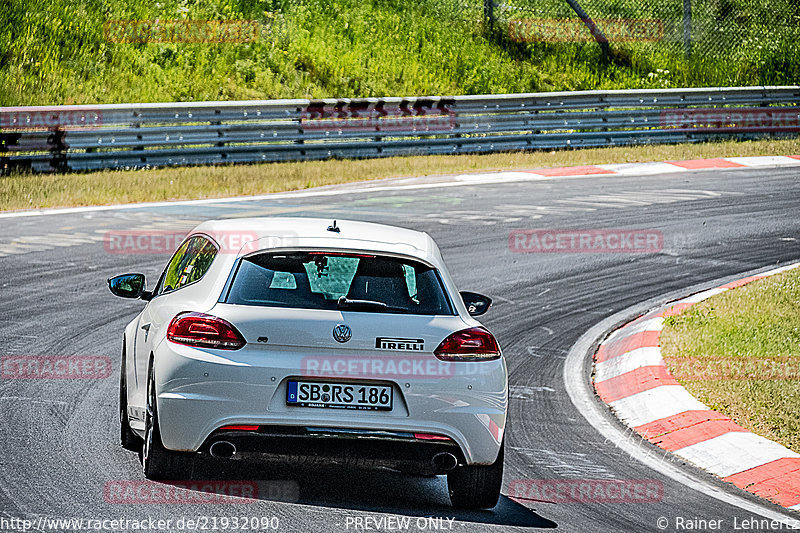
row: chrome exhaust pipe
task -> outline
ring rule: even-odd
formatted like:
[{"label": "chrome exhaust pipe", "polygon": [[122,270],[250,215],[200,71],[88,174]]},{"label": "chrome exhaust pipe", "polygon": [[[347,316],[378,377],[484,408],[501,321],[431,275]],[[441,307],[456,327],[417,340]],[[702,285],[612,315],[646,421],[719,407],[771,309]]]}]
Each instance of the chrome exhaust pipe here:
[{"label": "chrome exhaust pipe", "polygon": [[211,456],[218,458],[222,458],[229,459],[235,456],[236,452],[236,448],[234,444],[228,441],[215,441],[211,446],[209,450]]},{"label": "chrome exhaust pipe", "polygon": [[447,472],[453,470],[458,464],[457,458],[451,453],[447,452],[439,452],[432,457],[432,463],[436,472]]}]

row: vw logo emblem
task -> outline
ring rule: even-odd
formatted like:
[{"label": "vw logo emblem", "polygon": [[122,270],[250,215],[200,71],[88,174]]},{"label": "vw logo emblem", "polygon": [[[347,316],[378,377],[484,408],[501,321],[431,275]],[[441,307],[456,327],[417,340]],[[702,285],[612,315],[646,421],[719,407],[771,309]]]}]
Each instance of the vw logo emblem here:
[{"label": "vw logo emblem", "polygon": [[352,332],[349,326],[342,324],[338,324],[340,325],[335,326],[332,333],[335,340],[340,343],[344,343],[350,340],[352,336]]}]

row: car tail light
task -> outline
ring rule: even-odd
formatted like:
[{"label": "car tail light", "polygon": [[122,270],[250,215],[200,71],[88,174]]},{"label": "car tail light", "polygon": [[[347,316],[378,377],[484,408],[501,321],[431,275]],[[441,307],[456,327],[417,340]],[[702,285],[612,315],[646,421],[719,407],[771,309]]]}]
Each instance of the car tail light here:
[{"label": "car tail light", "polygon": [[260,427],[257,425],[227,425],[229,426],[224,426],[219,429],[222,430],[226,430],[247,431],[257,431]]},{"label": "car tail light", "polygon": [[235,327],[224,319],[202,313],[192,312],[185,312],[177,315],[170,324],[167,333],[167,339],[173,342],[197,347],[233,350],[241,348],[247,343]]},{"label": "car tail light", "polygon": [[453,333],[441,342],[434,352],[438,359],[446,361],[485,361],[498,359],[501,355],[499,347],[493,335],[483,327],[475,327]]}]

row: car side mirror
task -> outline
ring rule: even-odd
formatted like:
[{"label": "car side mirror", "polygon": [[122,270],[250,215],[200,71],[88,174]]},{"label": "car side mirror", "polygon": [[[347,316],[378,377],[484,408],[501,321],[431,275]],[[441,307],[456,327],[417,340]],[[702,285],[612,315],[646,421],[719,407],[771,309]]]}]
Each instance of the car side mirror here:
[{"label": "car side mirror", "polygon": [[465,291],[461,291],[460,294],[465,305],[468,311],[471,316],[478,316],[482,315],[488,311],[492,304],[492,299],[486,296],[477,293]]},{"label": "car side mirror", "polygon": [[108,285],[111,292],[118,297],[135,299],[140,298],[148,302],[152,297],[152,293],[145,290],[146,284],[146,280],[144,274],[134,273],[116,276],[108,279]]}]

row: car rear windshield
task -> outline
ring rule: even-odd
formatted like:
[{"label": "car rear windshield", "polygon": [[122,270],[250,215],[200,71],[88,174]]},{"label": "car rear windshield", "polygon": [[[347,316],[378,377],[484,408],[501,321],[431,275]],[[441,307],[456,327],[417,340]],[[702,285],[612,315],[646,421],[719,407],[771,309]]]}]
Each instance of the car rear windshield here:
[{"label": "car rear windshield", "polygon": [[377,255],[321,252],[275,253],[265,253],[246,257],[241,261],[226,298],[227,303],[259,306],[428,315],[454,315],[437,270],[414,260]]}]

